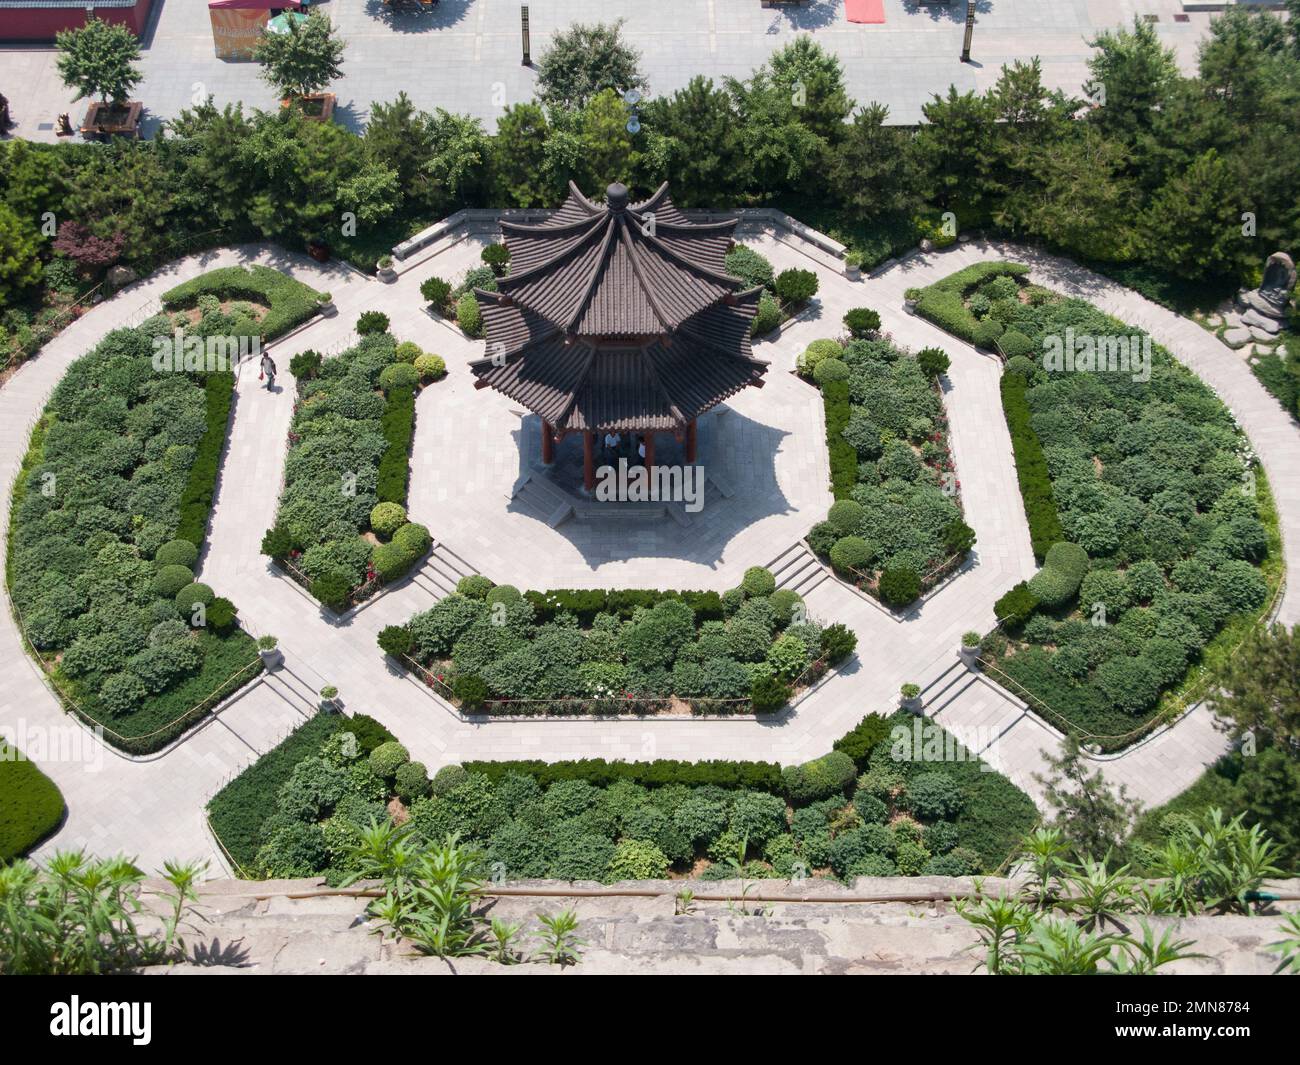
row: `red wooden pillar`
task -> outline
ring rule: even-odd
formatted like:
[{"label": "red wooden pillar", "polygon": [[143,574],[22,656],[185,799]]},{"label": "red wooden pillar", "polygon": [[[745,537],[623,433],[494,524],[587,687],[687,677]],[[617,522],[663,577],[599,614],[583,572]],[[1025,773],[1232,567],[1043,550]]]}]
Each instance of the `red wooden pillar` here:
[{"label": "red wooden pillar", "polygon": [[655,437],[653,432],[649,432],[644,435],[645,447],[645,458],[644,463],[647,468],[653,467],[655,462],[654,450],[655,446]]},{"label": "red wooden pillar", "polygon": [[686,435],[686,462],[689,464],[695,464],[697,456],[697,421],[693,419],[687,424]]},{"label": "red wooden pillar", "polygon": [[543,463],[548,465],[554,462],[554,430],[549,422],[543,421],[541,428],[542,437],[541,442],[541,451]]},{"label": "red wooden pillar", "polygon": [[595,434],[591,432],[584,432],[583,436],[584,446],[584,487],[589,492],[594,491],[595,485],[595,465],[594,452]]}]

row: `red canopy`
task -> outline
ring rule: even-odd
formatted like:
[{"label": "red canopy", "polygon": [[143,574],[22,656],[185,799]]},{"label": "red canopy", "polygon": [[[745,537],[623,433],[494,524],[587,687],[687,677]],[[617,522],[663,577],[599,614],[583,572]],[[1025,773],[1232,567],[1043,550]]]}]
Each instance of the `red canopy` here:
[{"label": "red canopy", "polygon": [[254,9],[269,10],[274,8],[287,10],[296,9],[298,4],[289,0],[210,0],[208,8],[239,9]]}]

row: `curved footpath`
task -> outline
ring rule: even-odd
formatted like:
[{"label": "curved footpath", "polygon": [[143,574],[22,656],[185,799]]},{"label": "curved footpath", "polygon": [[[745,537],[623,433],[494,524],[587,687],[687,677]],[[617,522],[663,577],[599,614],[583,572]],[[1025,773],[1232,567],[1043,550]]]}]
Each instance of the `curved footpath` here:
[{"label": "curved footpath", "polygon": [[[387,285],[271,248],[239,248],[182,260],[85,314],[0,390],[0,436],[7,458],[1,489],[8,500],[30,427],[66,366],[115,326],[134,323],[141,306],[181,280],[230,262],[265,261],[333,294],[340,310],[272,346],[284,380],[274,393],[259,387],[255,370],[244,366],[201,575],[235,603],[251,632],[276,634],[302,689],[336,684],[348,709],[377,716],[428,766],[469,758],[738,758],[793,762],[819,755],[866,713],[892,707],[902,682],[917,682],[926,689],[928,714],[963,737],[1038,800],[1042,790],[1034,779],[1060,735],[995,687],[953,667],[961,632],[992,627],[995,599],[1035,570],[997,385],[1001,368],[994,360],[903,310],[903,292],[985,258],[1010,258],[1031,264],[1036,282],[1089,300],[1168,347],[1218,391],[1248,433],[1268,472],[1281,516],[1288,569],[1300,542],[1300,479],[1286,463],[1300,439],[1293,424],[1238,357],[1204,329],[1068,262],[1015,246],[973,243],[907,259],[873,278],[851,283],[823,255],[793,237],[745,236],[780,268],[815,261],[821,281],[818,308],[757,350],[780,374],[812,338],[836,333],[849,306],[873,306],[896,341],[914,348],[940,345],[953,357],[945,393],[966,518],[979,536],[973,564],[901,622],[835,581],[824,581],[807,596],[811,615],[848,624],[858,635],[858,657],[779,722],[683,720],[463,722],[417,683],[388,669],[374,642],[377,631],[431,605],[434,596],[416,582],[400,586],[343,623],[328,620],[300,588],[270,572],[258,544],[274,515],[293,406],[287,359],[306,347],[336,352],[349,342],[358,312],[378,308],[391,316],[393,332],[446,356],[450,378],[421,394],[412,467],[411,514],[440,537],[440,510],[455,505],[455,492],[425,484],[430,439],[449,417],[476,426],[496,394],[474,393],[465,364],[482,347],[423,313],[417,285],[431,274],[454,278],[478,260],[481,237],[449,242]],[[100,768],[37,758],[69,799],[70,820],[46,847],[79,845],[138,854],[147,866],[168,857],[217,857],[203,823],[202,806],[219,785],[302,720],[311,708],[273,675],[173,748],[145,763],[104,751]],[[1150,806],[1165,801],[1190,785],[1227,746],[1207,711],[1199,708],[1120,755],[1097,760],[1107,777]],[[8,611],[0,621],[4,653],[0,725],[13,732],[70,725],[22,648]],[[682,559],[651,558],[638,581],[595,568],[600,583],[612,585],[702,586]],[[569,569],[548,569],[549,553],[513,560],[534,588],[571,584]],[[744,392],[729,405],[756,422],[772,422],[777,389]],[[754,559],[724,556],[706,585],[731,587]],[[511,579],[454,541],[449,546],[499,581]],[[1278,616],[1289,625],[1298,612],[1296,595],[1288,591]],[[538,544],[557,533],[537,522]],[[772,542],[767,559],[787,544]]]}]

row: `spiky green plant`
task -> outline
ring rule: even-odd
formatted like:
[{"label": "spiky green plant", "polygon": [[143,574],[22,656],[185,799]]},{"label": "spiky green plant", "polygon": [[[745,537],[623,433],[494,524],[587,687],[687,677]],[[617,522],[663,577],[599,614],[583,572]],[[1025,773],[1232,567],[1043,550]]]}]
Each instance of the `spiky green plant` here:
[{"label": "spiky green plant", "polygon": [[535,935],[542,946],[537,955],[544,960],[562,967],[576,963],[580,958],[580,948],[586,945],[586,941],[577,937],[578,918],[573,910],[567,909],[555,915],[537,914],[541,927]]}]

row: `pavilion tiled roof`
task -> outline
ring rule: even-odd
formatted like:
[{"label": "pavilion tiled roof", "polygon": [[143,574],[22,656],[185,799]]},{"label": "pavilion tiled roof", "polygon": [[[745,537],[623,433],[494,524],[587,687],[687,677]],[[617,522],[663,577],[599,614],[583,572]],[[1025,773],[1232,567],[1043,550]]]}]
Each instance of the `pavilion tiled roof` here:
[{"label": "pavilion tiled roof", "polygon": [[724,260],[737,219],[704,224],[691,222],[669,200],[666,183],[642,203],[630,204],[624,186],[610,185],[605,205],[591,202],[573,184],[564,205],[541,226],[501,222],[512,268],[495,293],[475,290],[483,315],[489,355],[470,364],[480,386],[495,387],[562,431],[676,430],[747,385],[759,383],[768,363],[751,357],[750,328],[762,289],[739,292],[744,283],[726,273]]}]

